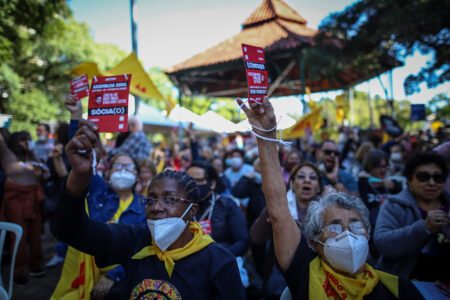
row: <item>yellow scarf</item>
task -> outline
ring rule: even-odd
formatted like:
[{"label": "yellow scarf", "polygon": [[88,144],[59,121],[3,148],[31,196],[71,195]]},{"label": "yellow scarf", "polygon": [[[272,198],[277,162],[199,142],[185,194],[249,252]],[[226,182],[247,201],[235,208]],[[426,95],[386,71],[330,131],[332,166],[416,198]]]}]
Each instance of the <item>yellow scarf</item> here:
[{"label": "yellow scarf", "polygon": [[208,235],[204,233],[202,229],[200,224],[196,222],[190,222],[189,228],[194,235],[193,239],[187,243],[184,247],[171,250],[162,251],[154,244],[154,240],[152,238],[152,245],[145,247],[133,256],[132,259],[142,259],[148,256],[156,255],[160,261],[163,261],[167,272],[170,278],[171,276],[175,265],[175,261],[180,260],[192,254],[197,252],[214,242],[212,238]]},{"label": "yellow scarf", "polygon": [[365,296],[371,293],[380,280],[385,285],[388,290],[398,298],[398,277],[384,272],[373,269],[370,265],[365,264],[365,271],[357,275],[353,278],[337,273],[326,263],[319,258],[321,257],[317,257],[310,263],[309,284],[309,297],[319,300],[340,299],[352,299],[361,300]]},{"label": "yellow scarf", "polygon": [[111,220],[116,223],[118,222],[123,212],[126,211],[131,204],[134,198],[134,197],[133,193],[129,198],[122,200],[123,199],[119,199],[119,206],[116,212],[112,218]]}]

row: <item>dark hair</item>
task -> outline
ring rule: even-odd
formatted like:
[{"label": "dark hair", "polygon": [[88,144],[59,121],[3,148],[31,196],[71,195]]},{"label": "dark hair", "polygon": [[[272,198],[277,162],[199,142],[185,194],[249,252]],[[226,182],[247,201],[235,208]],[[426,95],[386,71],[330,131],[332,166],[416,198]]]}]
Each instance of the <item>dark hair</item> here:
[{"label": "dark hair", "polygon": [[244,159],[245,153],[242,149],[236,148],[230,150],[226,153],[225,158],[227,158],[234,154],[235,153],[239,153]]},{"label": "dark hair", "polygon": [[13,153],[21,160],[25,160],[27,153],[26,149],[23,148],[20,144],[20,142],[24,141],[28,141],[31,137],[29,133],[26,131],[20,131],[11,134],[8,141],[8,146]]},{"label": "dark hair", "polygon": [[323,190],[322,174],[321,173],[319,169],[313,164],[309,162],[303,162],[299,164],[297,164],[292,170],[289,179],[289,183],[292,183],[295,179],[296,174],[297,174],[300,169],[306,166],[312,168],[316,174],[318,178],[319,184],[319,194],[321,194]]},{"label": "dark hair", "polygon": [[412,178],[416,169],[420,166],[430,164],[435,164],[441,170],[442,174],[447,175],[448,173],[448,168],[447,163],[444,157],[434,152],[419,152],[411,155],[407,161],[404,168],[403,173],[406,178],[407,178],[409,182]]},{"label": "dark hair", "polygon": [[324,140],[320,143],[320,149],[322,149],[325,143],[331,143],[336,145],[337,143],[335,141],[328,139]]},{"label": "dark hair", "polygon": [[43,126],[47,132],[48,133],[50,133],[50,126],[47,124],[43,123],[39,123],[38,126]]},{"label": "dark hair", "polygon": [[207,161],[201,160],[197,160],[192,162],[186,171],[190,169],[191,167],[195,167],[203,169],[205,172],[205,176],[209,183],[213,180],[214,180],[216,184],[215,185],[214,191],[218,193],[223,193],[226,189],[226,185],[220,177],[215,169],[212,165],[212,164]]},{"label": "dark hair", "polygon": [[385,160],[387,164],[388,160],[386,153],[384,151],[376,149],[373,149],[371,150],[365,154],[363,161],[363,169],[368,172],[370,173],[371,171],[379,166],[380,166],[381,160]]},{"label": "dark hair", "polygon": [[135,166],[136,171],[138,171],[138,164],[134,158],[129,154],[125,152],[122,151],[117,153],[111,158],[110,163],[111,168],[117,158],[120,157],[125,156],[130,158]]},{"label": "dark hair", "polygon": [[58,125],[58,126],[55,131],[56,138],[58,143],[63,144],[61,145],[66,146],[69,140],[69,124],[68,124],[64,122],[60,122]]},{"label": "dark hair", "polygon": [[199,193],[197,185],[194,179],[185,172],[183,171],[177,171],[166,169],[152,178],[152,182],[162,180],[166,178],[175,180],[177,184],[179,189],[182,189],[187,199],[188,200],[195,203],[199,201],[198,196]]},{"label": "dark hair", "polygon": [[193,161],[190,165],[186,170],[186,171],[193,167],[195,167],[203,169],[205,172],[205,176],[206,178],[209,182],[213,180],[217,182],[218,178],[218,176],[217,172],[212,165],[212,164],[206,161],[200,160],[195,160],[197,161]]}]

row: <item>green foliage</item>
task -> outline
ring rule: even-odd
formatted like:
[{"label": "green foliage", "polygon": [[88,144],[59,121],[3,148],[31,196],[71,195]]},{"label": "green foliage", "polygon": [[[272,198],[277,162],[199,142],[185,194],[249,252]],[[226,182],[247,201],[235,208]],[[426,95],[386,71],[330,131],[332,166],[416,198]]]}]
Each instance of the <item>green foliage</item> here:
[{"label": "green foliage", "polygon": [[[200,115],[205,113],[210,110],[213,110],[227,119],[236,122],[242,120],[243,115],[239,116],[239,111],[235,103],[232,99],[220,98],[210,98],[198,96],[191,97],[187,96],[183,96],[181,100],[183,107],[184,107]],[[178,91],[169,78],[163,71],[163,70],[157,67],[152,67],[148,72],[152,80],[163,96],[170,95],[178,102]],[[165,103],[156,100],[148,99],[142,99],[147,103],[161,110],[165,110],[166,108]]]},{"label": "green foliage", "polygon": [[43,92],[37,89],[36,89],[23,93],[15,93],[11,96],[16,100],[9,102],[7,107],[8,113],[13,115],[10,131],[26,130],[33,134],[35,133],[36,124],[43,120],[47,120],[49,116],[56,116],[61,111],[54,105],[53,105]]},{"label": "green foliage", "polygon": [[89,29],[87,25],[74,20],[65,1],[0,0],[0,62],[0,112],[14,115],[12,129],[29,129],[34,127],[36,123],[59,120],[67,120],[68,116],[63,107],[63,102],[68,89],[69,73],[72,68],[83,61],[95,61],[101,69],[113,68],[126,54],[113,45],[95,43],[89,33]]},{"label": "green foliage", "polygon": [[450,99],[449,95],[442,93],[437,95],[436,95],[430,100],[428,104],[430,108],[431,112],[435,113],[436,115],[436,119],[439,120],[450,120]]},{"label": "green foliage", "polygon": [[[324,47],[330,56],[334,56],[342,63],[347,63],[358,70],[375,69],[376,64],[385,64],[394,57],[403,64],[405,57],[417,50],[424,54],[430,54],[430,59],[418,74],[411,75],[405,80],[404,85],[406,94],[411,94],[420,91],[419,84],[425,81],[429,89],[450,80],[450,30],[450,2],[439,0],[361,0],[348,7],[341,12],[335,13],[326,18],[320,26],[320,30],[326,33],[327,37],[331,36],[343,42],[343,47],[334,51],[328,47]],[[336,69],[342,71],[337,64]]]}]

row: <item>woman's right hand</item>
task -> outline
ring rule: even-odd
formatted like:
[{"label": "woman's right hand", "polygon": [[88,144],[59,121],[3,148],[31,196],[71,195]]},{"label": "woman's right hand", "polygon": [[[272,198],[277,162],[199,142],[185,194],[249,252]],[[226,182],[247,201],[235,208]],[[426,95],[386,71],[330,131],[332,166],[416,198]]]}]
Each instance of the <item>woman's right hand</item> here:
[{"label": "woman's right hand", "polygon": [[[268,134],[275,135],[276,129],[276,120],[273,108],[267,97],[266,96],[261,104],[254,102],[249,102],[249,107],[243,103],[242,99],[238,98],[236,100],[238,104],[243,110],[247,117],[249,121],[250,125],[254,126],[252,129],[261,135],[267,136]],[[263,132],[255,128],[256,127],[261,128],[267,130],[274,129],[270,132]]]},{"label": "woman's right hand", "polygon": [[81,120],[79,124],[79,128],[76,133],[74,137],[70,140],[65,149],[68,158],[72,167],[72,172],[78,175],[82,175],[83,176],[87,175],[89,176],[92,171],[92,153],[95,146],[100,143],[99,139],[96,125],[86,120]]},{"label": "woman's right hand", "polygon": [[434,233],[438,232],[441,227],[448,225],[450,221],[449,218],[445,212],[441,210],[429,210],[425,222],[427,228],[430,232]]},{"label": "woman's right hand", "polygon": [[71,116],[71,119],[76,120],[81,119],[82,117],[82,108],[81,101],[77,101],[72,94],[68,94],[65,101],[65,105],[66,109],[70,112]]}]

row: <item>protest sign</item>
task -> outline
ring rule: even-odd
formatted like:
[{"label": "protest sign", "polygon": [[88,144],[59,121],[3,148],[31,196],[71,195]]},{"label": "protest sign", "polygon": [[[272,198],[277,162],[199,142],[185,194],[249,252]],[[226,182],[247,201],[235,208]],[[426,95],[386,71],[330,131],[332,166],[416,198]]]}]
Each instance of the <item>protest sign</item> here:
[{"label": "protest sign", "polygon": [[261,103],[263,99],[267,94],[268,88],[268,73],[266,69],[265,63],[264,48],[243,44],[242,45],[243,58],[245,67],[248,86],[248,98],[249,102],[256,102]]},{"label": "protest sign", "polygon": [[80,76],[75,78],[70,81],[70,90],[76,101],[78,101],[85,97],[89,96],[89,84],[87,75],[82,75]]},{"label": "protest sign", "polygon": [[131,74],[123,74],[125,75],[120,75],[100,77],[94,77],[91,84],[91,88],[89,93],[88,116],[89,120],[97,124],[100,132],[124,132],[128,131],[128,100],[131,78]]}]

